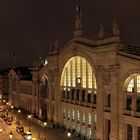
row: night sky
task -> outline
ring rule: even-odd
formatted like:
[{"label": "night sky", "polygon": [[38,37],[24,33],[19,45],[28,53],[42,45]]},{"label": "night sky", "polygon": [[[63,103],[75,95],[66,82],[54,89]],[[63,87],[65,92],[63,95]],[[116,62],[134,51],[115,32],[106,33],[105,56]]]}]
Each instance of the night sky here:
[{"label": "night sky", "polygon": [[140,0],[77,0],[1,0],[0,3],[0,69],[5,67],[9,67],[13,66],[13,52],[17,53],[16,54],[16,62],[18,66],[27,65],[32,65],[33,59],[40,56],[44,58],[47,56],[50,41],[54,42],[57,37],[59,43],[59,47],[61,47],[66,43],[72,39],[75,21],[75,9],[76,5],[80,4],[82,11],[83,28],[84,32],[84,36],[94,39],[97,39],[98,30],[101,23],[104,24],[105,32],[106,37],[111,36],[112,24],[112,20],[115,19],[118,23],[120,30],[121,42],[131,45],[140,46]]}]

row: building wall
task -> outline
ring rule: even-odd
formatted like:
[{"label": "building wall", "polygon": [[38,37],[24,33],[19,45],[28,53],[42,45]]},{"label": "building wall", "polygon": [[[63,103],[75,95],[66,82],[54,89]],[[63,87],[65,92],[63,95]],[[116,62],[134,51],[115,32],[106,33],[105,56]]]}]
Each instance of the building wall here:
[{"label": "building wall", "polygon": [[[35,114],[41,118],[39,119],[46,119],[51,122],[57,127],[60,127],[72,132],[75,134],[88,139],[97,140],[128,140],[128,127],[131,136],[131,125],[132,127],[132,134],[133,140],[139,140],[137,128],[140,127],[140,112],[131,109],[129,111],[125,109],[126,103],[126,88],[125,82],[128,77],[134,74],[140,74],[140,67],[139,60],[120,55],[118,52],[118,50],[121,45],[117,36],[112,38],[108,38],[102,41],[93,42],[88,40],[87,39],[85,44],[85,39],[81,39],[77,41],[73,40],[69,42],[65,48],[61,50],[58,54],[55,54],[48,56],[48,64],[38,71],[32,71],[33,79],[31,83],[27,81],[23,84],[32,85],[32,94],[23,94],[13,90],[12,85],[11,78],[9,82],[10,86],[10,99],[11,103],[15,103],[17,107],[21,107],[30,112]],[[86,60],[91,66],[95,77],[97,86],[96,97],[92,94],[88,98],[88,88],[85,88],[85,93],[83,98],[81,93],[79,94],[79,98],[77,101],[77,90],[75,90],[73,99],[72,97],[70,88],[70,93],[62,91],[61,81],[62,79],[62,74],[66,64],[71,58],[77,56],[87,59]],[[46,92],[47,95],[43,98],[42,97],[43,91],[40,90],[42,85],[41,79],[45,74],[46,78],[47,76],[48,84],[44,90],[48,89],[48,93]],[[24,83],[17,78],[17,88]],[[20,97],[25,98],[20,105],[18,101]],[[42,113],[45,108],[46,114]],[[76,85],[76,89],[79,89],[78,85]],[[30,102],[30,104],[25,104],[26,102]],[[80,87],[81,90],[84,87]],[[84,98],[84,101],[81,99]]]}]

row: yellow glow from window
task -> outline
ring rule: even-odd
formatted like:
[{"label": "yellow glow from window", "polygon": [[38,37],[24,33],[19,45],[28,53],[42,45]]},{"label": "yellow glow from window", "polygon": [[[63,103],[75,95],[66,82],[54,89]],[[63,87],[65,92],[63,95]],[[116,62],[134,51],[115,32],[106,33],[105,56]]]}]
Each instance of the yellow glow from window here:
[{"label": "yellow glow from window", "polygon": [[137,78],[137,92],[140,92],[140,75],[138,75]]},{"label": "yellow glow from window", "polygon": [[132,92],[132,88],[134,88],[134,78],[132,79],[131,80],[128,85],[127,90],[128,92]]},{"label": "yellow glow from window", "polygon": [[128,92],[135,92],[140,93],[140,75],[135,75],[137,74],[133,75],[131,79],[128,84],[127,89]]},{"label": "yellow glow from window", "polygon": [[61,78],[61,86],[76,87],[77,83],[76,85],[77,81],[78,83],[77,78],[80,78],[81,79],[81,83],[80,86],[84,88],[95,88],[96,90],[96,82],[94,74],[91,66],[87,61],[85,58],[78,56],[74,56],[76,57],[72,57],[66,64],[63,70]]}]

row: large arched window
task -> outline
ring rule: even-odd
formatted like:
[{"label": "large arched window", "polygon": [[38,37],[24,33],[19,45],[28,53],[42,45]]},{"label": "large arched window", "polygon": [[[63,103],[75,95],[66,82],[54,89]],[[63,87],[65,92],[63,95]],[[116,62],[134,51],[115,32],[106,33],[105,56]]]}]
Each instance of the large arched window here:
[{"label": "large arched window", "polygon": [[92,89],[92,88],[96,89],[96,85],[95,76],[92,69],[91,65],[89,64],[85,58],[78,56],[74,56],[76,57],[72,57],[66,64],[63,70],[62,75],[61,82],[61,86],[66,87],[73,87],[80,86],[84,88],[88,88]]},{"label": "large arched window", "polygon": [[138,74],[134,75],[129,78],[128,79],[127,92],[133,92],[140,93],[140,75],[136,75]]},{"label": "large arched window", "polygon": [[[91,102],[91,93],[95,93],[94,99],[96,99],[96,82],[94,73],[92,68],[88,61],[84,58],[79,56],[74,56],[76,57],[72,57],[66,64],[63,69],[61,77],[61,88],[63,92],[63,98],[75,100],[79,101],[79,100],[83,102]],[[95,100],[94,102],[96,102]]]},{"label": "large arched window", "polygon": [[41,94],[40,93],[41,97],[44,97],[42,98],[47,97],[49,96],[49,92],[48,81],[48,77],[45,75],[44,74],[41,78],[40,90]]},{"label": "large arched window", "polygon": [[129,76],[125,82],[125,86],[126,88],[125,87],[126,94],[126,98],[127,96],[126,101],[126,108],[129,110],[133,110],[140,111],[140,74],[134,74],[130,76],[130,78]]}]

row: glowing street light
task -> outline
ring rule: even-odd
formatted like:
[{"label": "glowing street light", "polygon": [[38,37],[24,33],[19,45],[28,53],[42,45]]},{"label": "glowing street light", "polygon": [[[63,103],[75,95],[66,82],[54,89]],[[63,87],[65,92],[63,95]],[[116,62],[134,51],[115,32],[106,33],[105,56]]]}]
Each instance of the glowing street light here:
[{"label": "glowing street light", "polygon": [[69,131],[67,134],[68,137],[71,137],[71,133]]},{"label": "glowing street light", "polygon": [[3,99],[3,103],[7,102],[5,101],[7,100]]},{"label": "glowing street light", "polygon": [[45,139],[43,140],[46,140],[47,136],[46,137],[46,132],[47,122],[45,122],[43,123],[45,130]]},{"label": "glowing street light", "polygon": [[29,133],[30,131],[30,120],[32,116],[30,115],[28,115],[29,125]]},{"label": "glowing street light", "polygon": [[13,136],[12,130],[9,135],[10,140],[14,137]]},{"label": "glowing street light", "polygon": [[19,115],[19,126],[20,124],[20,116],[21,110],[19,109],[18,111]]},{"label": "glowing street light", "polygon": [[12,109],[15,107],[12,105],[11,108]]}]

